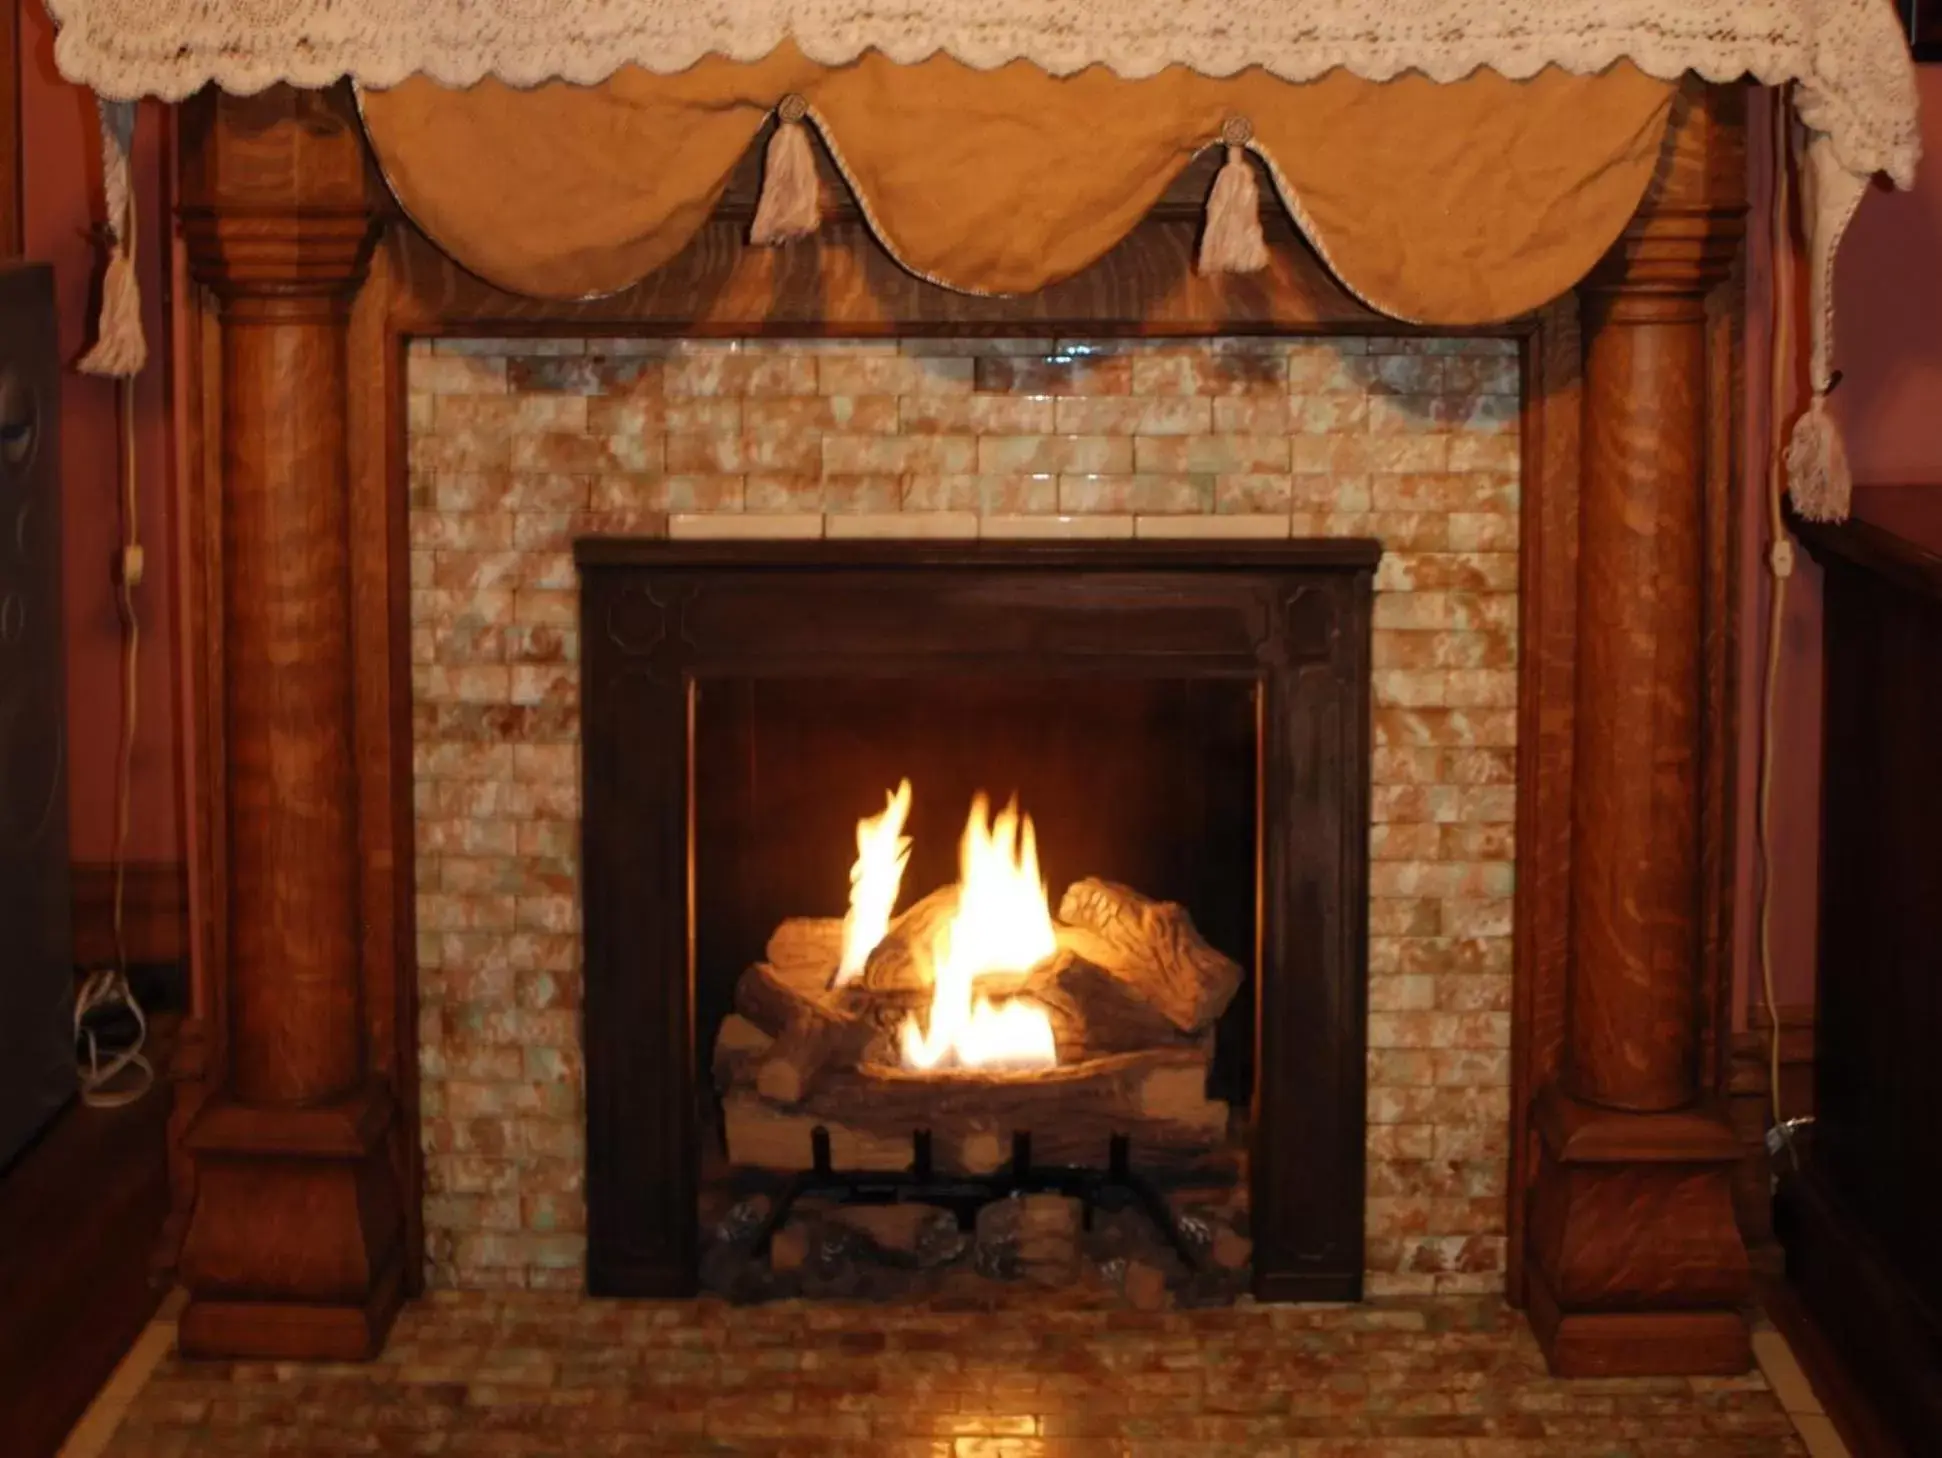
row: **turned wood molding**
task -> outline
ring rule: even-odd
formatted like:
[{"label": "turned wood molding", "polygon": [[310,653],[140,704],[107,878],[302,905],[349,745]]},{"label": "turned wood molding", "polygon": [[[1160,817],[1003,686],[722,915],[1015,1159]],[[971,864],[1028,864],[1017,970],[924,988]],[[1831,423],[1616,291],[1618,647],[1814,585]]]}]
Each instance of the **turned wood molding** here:
[{"label": "turned wood molding", "polygon": [[[377,1181],[365,1216],[328,1227],[375,1254],[318,1305],[373,1311],[423,1266],[419,1250],[406,493],[405,340],[442,334],[879,335],[1014,331],[1081,335],[1412,332],[1351,298],[1281,218],[1266,218],[1273,262],[1260,276],[1205,280],[1193,271],[1195,220],[1161,210],[1090,270],[1032,297],[1005,299],[950,294],[899,271],[856,221],[834,220],[810,247],[755,250],[726,213],[663,269],[613,297],[562,304],[507,296],[457,267],[379,198],[345,93],[272,90],[249,100],[201,96],[183,114],[185,233],[202,288],[185,329],[194,423],[185,488],[196,732],[200,998],[178,1070],[182,1127],[245,1081],[285,1139],[316,1145],[279,1101],[298,1084],[367,1101],[325,1141],[385,1143],[384,1159],[330,1155]],[[1743,1261],[1725,1191],[1736,1148],[1719,1108],[1729,1069],[1734,484],[1740,90],[1689,84],[1679,101],[1660,178],[1635,222],[1587,286],[1540,314],[1482,331],[1522,341],[1524,375],[1517,873],[1509,1278],[1560,1370],[1721,1371],[1745,1362],[1744,1332],[1717,1305]],[[284,1324],[277,1283],[302,1242],[273,1229],[253,1307],[213,1271],[191,1276],[192,1304],[226,1302],[227,1326],[193,1325],[195,1350],[294,1356],[319,1349],[314,1333]],[[231,827],[255,818],[273,745],[304,745],[304,783],[342,794],[336,819],[303,802],[296,839],[244,852]],[[307,666],[299,698],[331,733],[286,724],[233,687],[270,647]],[[257,1139],[214,1121],[233,1147],[197,1153],[194,1167],[264,1172],[275,1160],[237,1147]],[[1602,1275],[1566,1259],[1602,1228],[1632,1253]],[[299,966],[268,953],[295,917],[320,935]],[[1594,884],[1598,870],[1638,880],[1636,902]],[[262,422],[300,404],[305,419],[278,433]],[[253,941],[251,904],[282,934]],[[368,1348],[382,1321],[356,1326]]]},{"label": "turned wood molding", "polygon": [[1526,1293],[1552,1368],[1568,1376],[1744,1371],[1751,1357],[1741,1305],[1748,1294],[1749,1267],[1733,1213],[1731,1177],[1740,1155],[1723,1107],[1717,1012],[1725,965],[1706,958],[1709,807],[1707,724],[1709,617],[1710,298],[1730,278],[1744,227],[1739,94],[1687,91],[1659,175],[1641,213],[1582,288],[1586,417],[1580,508],[1569,966],[1563,1054],[1535,1102],[1537,1164],[1527,1228]]},{"label": "turned wood molding", "polygon": [[220,641],[219,748],[201,758],[223,801],[203,828],[220,839],[222,946],[220,1036],[189,1040],[206,1077],[181,1134],[195,1178],[181,1260],[190,1299],[181,1319],[182,1349],[193,1354],[361,1357],[377,1351],[402,1296],[407,1245],[396,1145],[406,1137],[364,1014],[353,675],[348,330],[352,300],[365,280],[381,222],[358,131],[343,95],[276,88],[247,99],[206,92],[186,107],[183,230],[192,277],[213,295],[222,392],[213,414],[218,480],[200,504],[219,556],[200,629]]}]

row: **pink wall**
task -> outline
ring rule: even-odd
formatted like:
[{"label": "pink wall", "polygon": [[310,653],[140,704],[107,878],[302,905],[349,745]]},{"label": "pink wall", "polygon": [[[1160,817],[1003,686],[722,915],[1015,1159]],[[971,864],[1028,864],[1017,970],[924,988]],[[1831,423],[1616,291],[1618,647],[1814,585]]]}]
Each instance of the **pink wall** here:
[{"label": "pink wall", "polygon": [[[170,523],[173,477],[168,424],[169,349],[165,287],[169,210],[165,190],[167,109],[146,103],[141,110],[134,161],[142,234],[138,264],[151,362],[135,385],[141,537],[146,555],[146,578],[135,594],[142,627],[129,853],[135,860],[182,861],[172,659],[175,552]],[[114,790],[121,706],[120,629],[111,570],[119,555],[118,431],[115,384],[67,370],[62,379],[61,445],[66,507],[64,551],[73,860],[106,862],[114,849]],[[71,362],[89,341],[97,253],[88,231],[102,215],[94,104],[88,93],[61,80],[52,61],[53,26],[36,0],[21,0],[21,83],[24,239],[26,257],[55,266],[62,354]]]},{"label": "pink wall", "polygon": [[[1881,186],[1866,198],[1842,251],[1837,279],[1837,361],[1845,376],[1833,399],[1857,483],[1856,511],[1868,515],[1891,489],[1942,492],[1942,65],[1919,69],[1926,160],[1913,191],[1902,195]],[[1818,874],[1821,656],[1820,574],[1804,551],[1788,590],[1777,679],[1773,771],[1773,962],[1777,1001],[1784,1006],[1813,1002]],[[1761,677],[1767,645],[1764,499],[1768,430],[1766,328],[1757,313],[1767,295],[1767,250],[1760,232],[1771,187],[1770,164],[1756,123],[1750,182],[1754,208],[1747,388],[1747,515],[1743,537],[1743,709],[1737,916],[1742,931],[1738,972],[1752,1002],[1761,998],[1757,977],[1753,845]]]}]

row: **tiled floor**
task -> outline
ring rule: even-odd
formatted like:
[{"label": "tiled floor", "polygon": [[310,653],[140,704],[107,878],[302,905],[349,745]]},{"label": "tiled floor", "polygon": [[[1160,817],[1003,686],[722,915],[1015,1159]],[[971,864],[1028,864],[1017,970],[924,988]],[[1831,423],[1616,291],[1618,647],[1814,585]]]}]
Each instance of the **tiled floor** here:
[{"label": "tiled floor", "polygon": [[[1057,1309],[1040,1296],[977,1312],[795,1304],[736,1309],[717,1304],[602,1303],[566,1295],[439,1294],[405,1313],[382,1360],[367,1366],[196,1364],[165,1355],[147,1376],[125,1369],[72,1439],[62,1458],[155,1458],[239,1454],[436,1454],[464,1458],[626,1454],[652,1458],[1327,1458],[1700,1458],[1800,1458],[1842,1451],[1803,1440],[1764,1377],[1565,1382],[1550,1379],[1521,1320],[1493,1299],[1387,1302],[1352,1308],[1246,1308],[1153,1314]],[[1800,1381],[1787,1406],[1813,1405]],[[1783,1359],[1762,1339],[1769,1371]]]}]

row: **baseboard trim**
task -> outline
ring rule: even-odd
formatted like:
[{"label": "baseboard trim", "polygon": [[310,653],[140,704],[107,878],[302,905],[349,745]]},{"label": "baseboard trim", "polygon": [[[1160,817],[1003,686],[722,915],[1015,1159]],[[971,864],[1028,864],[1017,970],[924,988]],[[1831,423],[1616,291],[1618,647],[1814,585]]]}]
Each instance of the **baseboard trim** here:
[{"label": "baseboard trim", "polygon": [[[123,933],[128,961],[133,965],[182,965],[188,958],[188,910],[186,872],[183,863],[171,861],[133,861],[126,868],[123,899]],[[113,919],[115,874],[112,862],[75,862],[71,865],[74,955],[77,967],[90,968],[113,965],[115,958]]]}]

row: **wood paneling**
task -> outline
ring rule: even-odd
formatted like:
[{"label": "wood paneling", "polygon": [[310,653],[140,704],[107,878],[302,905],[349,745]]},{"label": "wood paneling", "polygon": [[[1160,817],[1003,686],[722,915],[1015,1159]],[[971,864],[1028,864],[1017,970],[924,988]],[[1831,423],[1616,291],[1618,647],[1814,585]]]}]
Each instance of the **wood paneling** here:
[{"label": "wood paneling", "polygon": [[0,262],[19,257],[23,249],[20,55],[21,38],[19,2],[0,5]]},{"label": "wood paneling", "polygon": [[[159,1079],[141,1099],[122,1109],[94,1109],[71,1104],[44,1136],[0,1177],[0,1389],[0,1430],[8,1458],[50,1458],[161,1303],[167,1282],[151,1269],[168,1202],[166,1135],[171,1090]],[[173,1041],[173,1019],[155,1022],[148,1051],[160,1067]]]},{"label": "wood paneling", "polygon": [[[122,944],[131,965],[186,964],[188,959],[188,907],[183,865],[173,862],[135,862],[127,865],[122,900]],[[114,927],[115,869],[111,863],[87,862],[72,865],[74,959],[79,968],[111,966],[117,957]]]}]

